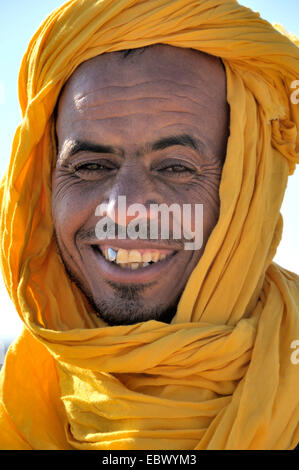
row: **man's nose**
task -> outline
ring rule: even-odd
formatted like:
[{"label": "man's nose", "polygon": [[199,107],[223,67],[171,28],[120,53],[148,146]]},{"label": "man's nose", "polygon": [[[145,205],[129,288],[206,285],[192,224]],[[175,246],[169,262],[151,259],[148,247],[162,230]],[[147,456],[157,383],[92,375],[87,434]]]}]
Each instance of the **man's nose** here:
[{"label": "man's nose", "polygon": [[161,197],[150,177],[143,172],[138,171],[132,172],[132,170],[123,173],[117,180],[111,189],[107,203],[107,216],[113,220],[116,224],[126,226],[138,216],[137,218],[149,220],[154,217],[153,213],[150,209],[151,204],[158,204],[162,202]]}]

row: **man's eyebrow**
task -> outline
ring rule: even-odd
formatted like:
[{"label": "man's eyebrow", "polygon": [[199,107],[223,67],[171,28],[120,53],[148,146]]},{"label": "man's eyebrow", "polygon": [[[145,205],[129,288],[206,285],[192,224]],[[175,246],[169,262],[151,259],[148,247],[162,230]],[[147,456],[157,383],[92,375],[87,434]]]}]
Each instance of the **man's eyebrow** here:
[{"label": "man's eyebrow", "polygon": [[200,150],[197,142],[193,137],[188,134],[182,134],[180,135],[176,135],[167,137],[160,139],[150,146],[152,151],[162,150],[168,147],[174,146],[177,145],[186,146],[190,147],[195,150]]},{"label": "man's eyebrow", "polygon": [[[71,157],[80,152],[90,152],[100,154],[124,154],[124,152],[119,148],[113,146],[90,142],[88,141],[75,140],[68,142],[61,152],[61,156],[65,159]],[[151,151],[155,151],[162,150],[169,147],[178,145],[182,146],[186,146],[191,148],[197,151],[202,151],[202,143],[194,139],[191,135],[187,134],[182,134],[180,135],[174,135],[162,138],[158,140],[153,143],[145,145],[145,148]]]},{"label": "man's eyebrow", "polygon": [[74,140],[75,141],[68,142],[65,149],[62,149],[62,153],[64,158],[69,158],[82,151],[96,153],[103,153],[107,154],[116,153],[120,153],[115,147],[107,145],[100,144],[96,144],[91,142],[86,141]]}]

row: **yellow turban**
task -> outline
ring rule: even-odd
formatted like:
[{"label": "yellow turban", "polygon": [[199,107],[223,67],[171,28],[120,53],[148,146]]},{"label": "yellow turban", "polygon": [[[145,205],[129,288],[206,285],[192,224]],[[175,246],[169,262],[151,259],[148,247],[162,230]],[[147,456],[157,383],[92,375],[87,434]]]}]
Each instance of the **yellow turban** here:
[{"label": "yellow turban", "polygon": [[[272,263],[281,235],[282,224],[280,209],[288,177],[299,160],[299,106],[291,102],[292,82],[299,78],[299,51],[297,45],[250,10],[231,0],[71,0],[51,14],[32,39],[22,63],[19,80],[19,94],[23,117],[14,139],[10,164],[1,186],[1,265],[7,289],[24,324],[24,331],[8,352],[1,374],[0,429],[0,449],[294,449],[299,441],[299,365],[293,360],[295,340],[299,340],[299,282],[297,276]],[[220,188],[220,216],[201,258],[188,281],[171,324],[153,321],[126,326],[110,327],[94,315],[85,297],[69,278],[57,251],[51,215],[51,174],[56,158],[53,111],[62,86],[80,63],[102,53],[149,45],[157,43],[196,49],[222,58],[227,73],[227,99],[230,106],[230,134]]]}]

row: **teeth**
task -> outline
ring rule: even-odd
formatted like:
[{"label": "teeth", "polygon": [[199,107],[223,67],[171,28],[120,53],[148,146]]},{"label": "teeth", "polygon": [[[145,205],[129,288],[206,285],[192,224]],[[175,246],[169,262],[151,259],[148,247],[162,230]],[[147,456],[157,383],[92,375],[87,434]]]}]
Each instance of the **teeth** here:
[{"label": "teeth", "polygon": [[119,265],[121,268],[125,268],[129,267],[128,263],[123,263]]},{"label": "teeth", "polygon": [[139,268],[139,263],[132,262],[130,266],[132,270],[135,270]]},{"label": "teeth", "polygon": [[116,262],[120,267],[125,268],[129,268],[133,270],[137,269],[141,267],[145,267],[149,266],[151,262],[157,263],[155,262],[161,261],[165,259],[167,255],[164,253],[160,253],[159,250],[146,251],[142,253],[137,250],[126,250],[121,248],[117,250],[110,247],[103,250],[104,257],[111,262]]},{"label": "teeth", "polygon": [[138,263],[142,261],[142,256],[140,252],[136,250],[131,250],[129,253],[129,257],[128,261],[132,263]]},{"label": "teeth", "polygon": [[118,265],[122,268],[129,268],[133,270],[138,269],[136,268],[146,267],[150,265],[149,263],[122,263]]},{"label": "teeth", "polygon": [[108,248],[108,257],[109,261],[113,262],[114,260],[115,262],[117,254],[116,251],[111,248]]},{"label": "teeth", "polygon": [[129,258],[128,255],[128,251],[123,249],[119,249],[117,253],[117,257],[116,262],[118,264],[124,264],[128,263]]},{"label": "teeth", "polygon": [[153,262],[157,262],[159,259],[160,255],[158,251],[154,251],[153,253],[152,251],[152,260]]},{"label": "teeth", "polygon": [[152,257],[151,252],[146,252],[144,253],[143,254],[142,259],[144,263],[150,263],[148,262],[152,261]]}]

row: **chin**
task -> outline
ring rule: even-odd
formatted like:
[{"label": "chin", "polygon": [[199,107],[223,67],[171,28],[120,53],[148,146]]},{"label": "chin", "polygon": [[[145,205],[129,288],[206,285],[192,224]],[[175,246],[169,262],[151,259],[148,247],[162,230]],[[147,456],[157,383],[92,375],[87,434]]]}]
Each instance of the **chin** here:
[{"label": "chin", "polygon": [[111,326],[130,325],[152,320],[159,321],[166,323],[170,323],[176,312],[176,305],[168,306],[157,306],[147,305],[136,300],[113,299],[109,301],[105,300],[97,301],[93,302],[96,308],[97,314],[104,322]]}]

